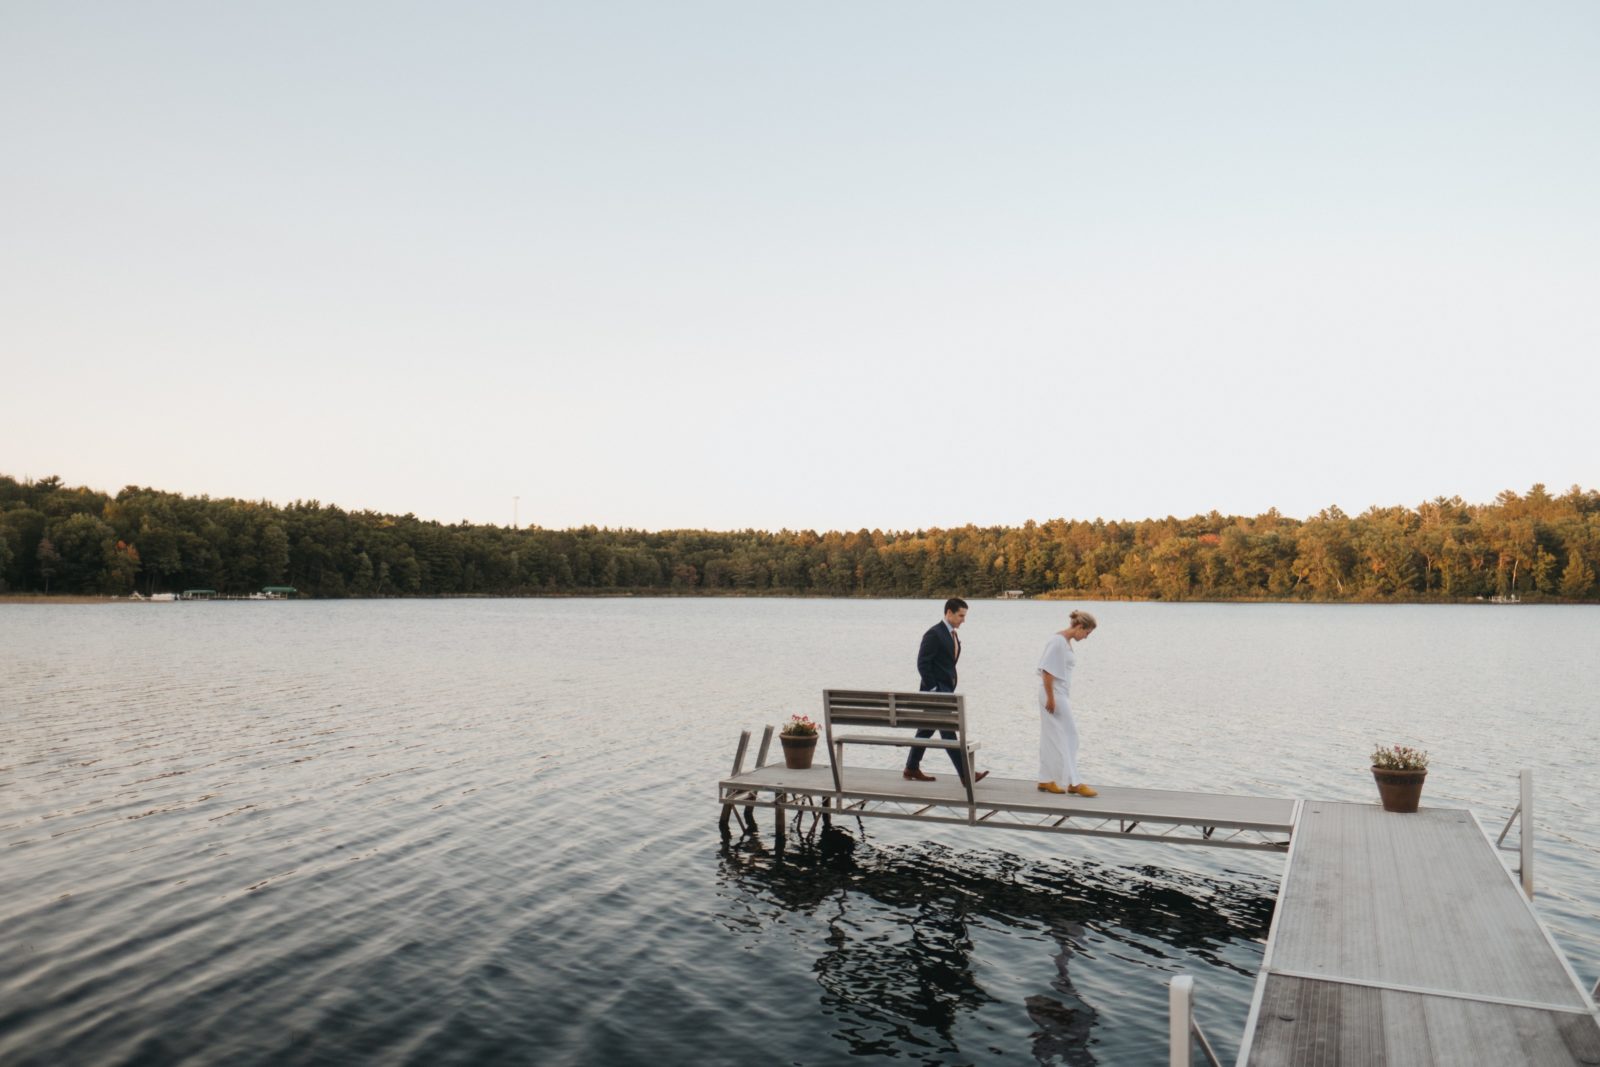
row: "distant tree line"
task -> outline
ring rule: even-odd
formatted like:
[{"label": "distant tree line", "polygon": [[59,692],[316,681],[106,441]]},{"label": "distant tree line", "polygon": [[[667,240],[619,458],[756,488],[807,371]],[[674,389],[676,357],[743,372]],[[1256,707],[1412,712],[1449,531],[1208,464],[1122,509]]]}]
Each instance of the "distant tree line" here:
[{"label": "distant tree line", "polygon": [[194,497],[130,486],[115,494],[64,486],[58,477],[22,482],[0,475],[0,591],[120,594],[206,588],[237,594],[279,584],[319,597],[637,593],[674,594],[726,593],[845,596],[993,596],[1005,590],[1098,597],[1173,600],[1438,601],[1515,594],[1527,599],[1578,601],[1600,598],[1600,493],[1575,486],[1559,497],[1536,484],[1526,494],[1504,491],[1489,505],[1439,497],[1415,507],[1374,507],[1353,518],[1333,506],[1302,522],[1272,511],[1253,517],[1219,515],[1122,521],[1056,519],[1010,527],[838,532],[509,528],[436,522],[299,501],[288,504]]}]

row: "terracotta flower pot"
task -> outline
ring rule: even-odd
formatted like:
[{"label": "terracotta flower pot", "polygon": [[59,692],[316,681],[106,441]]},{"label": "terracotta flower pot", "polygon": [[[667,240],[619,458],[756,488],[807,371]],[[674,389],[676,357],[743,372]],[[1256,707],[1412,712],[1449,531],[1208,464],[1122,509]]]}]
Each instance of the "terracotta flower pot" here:
[{"label": "terracotta flower pot", "polygon": [[1417,811],[1424,781],[1427,774],[1427,770],[1389,770],[1373,766],[1372,771],[1378,788],[1383,809],[1390,812],[1413,813]]},{"label": "terracotta flower pot", "polygon": [[811,767],[819,735],[798,735],[780,734],[779,739],[783,749],[786,766],[791,769],[805,769]]}]

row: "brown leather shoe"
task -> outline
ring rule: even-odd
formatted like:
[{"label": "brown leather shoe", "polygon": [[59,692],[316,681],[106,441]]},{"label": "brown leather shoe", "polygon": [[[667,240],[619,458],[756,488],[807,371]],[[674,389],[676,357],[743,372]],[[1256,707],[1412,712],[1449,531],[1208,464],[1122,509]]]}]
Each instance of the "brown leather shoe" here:
[{"label": "brown leather shoe", "polygon": [[936,777],[923,772],[919,769],[907,769],[903,771],[903,778],[908,780],[932,782],[936,780]]},{"label": "brown leather shoe", "polygon": [[1084,797],[1094,797],[1098,795],[1098,791],[1086,784],[1081,783],[1069,787],[1068,792],[1074,794]]},{"label": "brown leather shoe", "polygon": [[1062,789],[1057,783],[1052,781],[1038,783],[1037,790],[1055,794],[1065,794],[1066,790]]}]

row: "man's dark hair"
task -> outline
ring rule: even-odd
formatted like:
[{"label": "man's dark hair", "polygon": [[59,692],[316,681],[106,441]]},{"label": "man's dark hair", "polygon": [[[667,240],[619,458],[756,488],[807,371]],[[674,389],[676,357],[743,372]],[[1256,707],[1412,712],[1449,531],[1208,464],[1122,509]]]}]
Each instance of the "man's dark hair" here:
[{"label": "man's dark hair", "polygon": [[960,598],[950,598],[945,603],[944,610],[946,614],[969,608],[967,602]]}]

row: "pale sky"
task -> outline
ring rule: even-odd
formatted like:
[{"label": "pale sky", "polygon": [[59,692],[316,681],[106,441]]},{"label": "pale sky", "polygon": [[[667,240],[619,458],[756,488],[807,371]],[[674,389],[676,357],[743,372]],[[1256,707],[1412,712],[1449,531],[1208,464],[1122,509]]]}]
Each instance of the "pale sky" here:
[{"label": "pale sky", "polygon": [[764,3],[0,3],[0,473],[116,490],[124,485],[492,522],[554,526],[895,529],[1047,519],[1366,509],[1456,493],[1476,503],[1532,485],[1600,487],[1600,6],[1592,3]]}]

